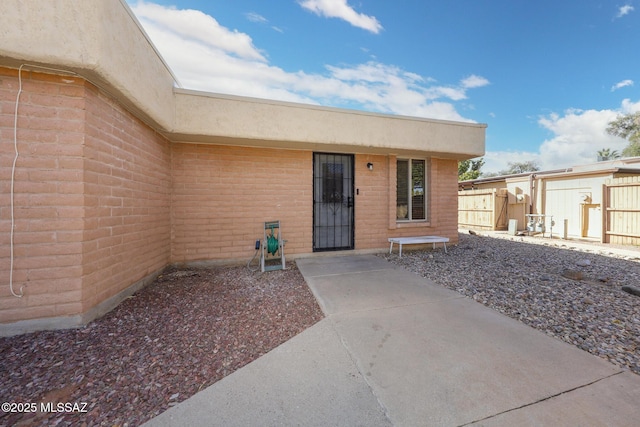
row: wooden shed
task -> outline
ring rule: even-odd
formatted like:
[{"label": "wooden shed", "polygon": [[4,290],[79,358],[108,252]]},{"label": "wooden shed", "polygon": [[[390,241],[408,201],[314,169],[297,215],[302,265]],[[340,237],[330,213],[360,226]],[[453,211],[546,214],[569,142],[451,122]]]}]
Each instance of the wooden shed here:
[{"label": "wooden shed", "polygon": [[[545,221],[545,231],[557,237],[584,239],[617,244],[640,244],[640,157],[635,157],[572,167],[560,170],[542,171],[472,180],[459,182],[459,227],[486,230],[500,230],[506,228],[510,220],[516,220],[518,231],[530,231],[527,227],[532,216],[536,215]],[[502,196],[506,200],[503,217],[498,199]],[[495,202],[489,202],[490,194],[495,194]]]}]

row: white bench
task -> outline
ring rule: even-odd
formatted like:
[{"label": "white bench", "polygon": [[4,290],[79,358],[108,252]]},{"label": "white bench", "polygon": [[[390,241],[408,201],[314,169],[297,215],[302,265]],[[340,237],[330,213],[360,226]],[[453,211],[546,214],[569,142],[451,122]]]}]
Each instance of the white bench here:
[{"label": "white bench", "polygon": [[420,236],[418,237],[405,237],[389,238],[388,240],[390,243],[390,249],[389,253],[392,253],[394,243],[399,245],[399,256],[402,257],[402,246],[412,244],[425,244],[432,243],[435,250],[436,243],[443,243],[445,253],[447,253],[446,243],[449,242],[449,238],[437,236]]}]

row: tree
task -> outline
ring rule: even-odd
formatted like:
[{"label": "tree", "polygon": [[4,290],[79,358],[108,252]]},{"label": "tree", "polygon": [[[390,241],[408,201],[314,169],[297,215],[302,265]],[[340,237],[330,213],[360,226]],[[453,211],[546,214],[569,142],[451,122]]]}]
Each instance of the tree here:
[{"label": "tree", "polygon": [[628,140],[629,142],[628,146],[622,151],[622,156],[629,157],[640,156],[640,110],[639,112],[627,114],[628,115],[618,116],[616,120],[609,122],[608,126],[606,130],[610,135],[617,136]]},{"label": "tree", "polygon": [[600,161],[604,161],[617,159],[621,157],[621,155],[615,150],[612,151],[610,148],[605,148],[607,149],[602,148],[604,149],[598,151],[597,154],[597,160]]},{"label": "tree", "polygon": [[538,165],[535,161],[527,161],[523,162],[508,162],[508,169],[500,171],[499,174],[502,175],[520,174],[521,173],[539,171],[540,169]]},{"label": "tree", "polygon": [[481,174],[480,168],[485,164],[483,157],[476,160],[466,160],[458,162],[458,180],[463,181],[477,179]]}]

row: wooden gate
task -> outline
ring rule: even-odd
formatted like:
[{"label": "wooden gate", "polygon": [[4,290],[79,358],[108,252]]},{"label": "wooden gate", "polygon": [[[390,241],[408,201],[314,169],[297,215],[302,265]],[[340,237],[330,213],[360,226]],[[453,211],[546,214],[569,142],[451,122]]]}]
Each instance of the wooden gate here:
[{"label": "wooden gate", "polygon": [[603,187],[603,242],[607,243],[623,245],[640,245],[640,177],[634,176],[635,177],[616,178],[607,180]]},{"label": "wooden gate", "polygon": [[478,190],[464,190],[458,192],[458,223],[459,227],[464,228],[488,230],[506,230],[508,221],[507,208],[507,204],[508,198],[506,189],[480,189]]}]

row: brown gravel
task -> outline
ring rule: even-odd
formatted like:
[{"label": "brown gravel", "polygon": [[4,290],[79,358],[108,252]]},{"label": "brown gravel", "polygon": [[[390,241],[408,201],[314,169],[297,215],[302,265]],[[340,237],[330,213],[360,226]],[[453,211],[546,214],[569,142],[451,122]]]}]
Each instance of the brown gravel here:
[{"label": "brown gravel", "polygon": [[0,339],[1,374],[0,402],[33,403],[40,409],[40,403],[78,403],[77,409],[87,409],[79,413],[0,413],[0,426],[29,425],[104,425],[137,426],[221,379],[276,347],[317,322],[324,316],[294,263],[289,263],[289,269],[264,273],[253,273],[243,267],[168,269],[152,284],[126,300],[110,313],[80,329],[57,331],[47,331]]}]

